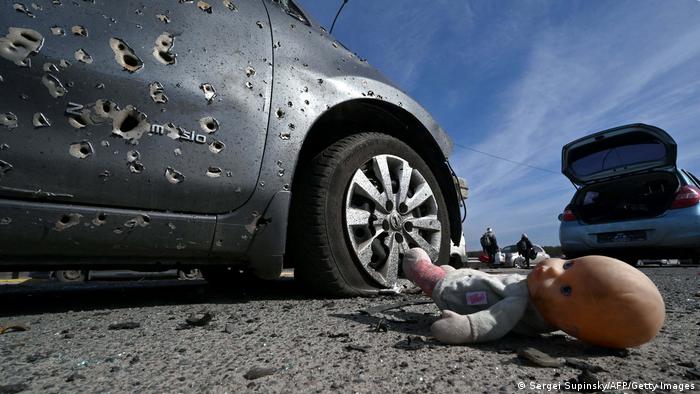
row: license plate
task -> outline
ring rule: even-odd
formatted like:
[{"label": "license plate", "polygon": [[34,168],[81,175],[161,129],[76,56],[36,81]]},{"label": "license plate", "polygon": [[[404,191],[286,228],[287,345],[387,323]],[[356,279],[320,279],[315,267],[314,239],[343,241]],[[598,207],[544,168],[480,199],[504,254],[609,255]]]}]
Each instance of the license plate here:
[{"label": "license plate", "polygon": [[597,239],[598,243],[618,243],[631,242],[642,241],[646,240],[646,231],[642,230],[635,231],[615,232],[603,233],[597,234]]}]

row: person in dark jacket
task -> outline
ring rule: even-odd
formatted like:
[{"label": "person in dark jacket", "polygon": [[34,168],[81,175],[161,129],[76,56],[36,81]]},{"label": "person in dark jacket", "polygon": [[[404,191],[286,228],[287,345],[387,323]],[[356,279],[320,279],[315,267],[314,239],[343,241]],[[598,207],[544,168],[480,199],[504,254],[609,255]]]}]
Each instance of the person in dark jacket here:
[{"label": "person in dark jacket", "polygon": [[495,234],[491,228],[487,226],[486,232],[482,236],[480,240],[481,245],[484,251],[489,257],[489,264],[494,264],[495,260],[495,256],[499,249],[496,238]]},{"label": "person in dark jacket", "polygon": [[516,243],[517,250],[520,255],[524,257],[525,261],[525,268],[530,268],[530,259],[535,257],[533,245],[525,233],[523,233],[520,240]]}]

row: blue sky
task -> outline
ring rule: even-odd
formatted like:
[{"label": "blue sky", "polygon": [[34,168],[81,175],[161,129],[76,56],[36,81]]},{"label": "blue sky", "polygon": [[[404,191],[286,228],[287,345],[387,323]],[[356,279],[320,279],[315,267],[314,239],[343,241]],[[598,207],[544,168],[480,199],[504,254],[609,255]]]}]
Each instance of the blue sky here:
[{"label": "blue sky", "polygon": [[[417,100],[437,119],[455,143],[550,171],[537,170],[503,161],[456,146],[450,161],[459,175],[467,179],[471,188],[465,232],[470,250],[478,248],[478,238],[487,226],[493,226],[502,246],[513,243],[525,231],[535,243],[558,246],[558,216],[573,194],[573,185],[560,173],[561,145],[589,133],[628,123],[641,122],[656,125],[670,133],[678,144],[678,166],[700,174],[700,0],[507,1],[417,0],[349,0],[335,27],[334,36],[384,73]],[[328,29],[341,0],[298,0],[302,7]]]}]

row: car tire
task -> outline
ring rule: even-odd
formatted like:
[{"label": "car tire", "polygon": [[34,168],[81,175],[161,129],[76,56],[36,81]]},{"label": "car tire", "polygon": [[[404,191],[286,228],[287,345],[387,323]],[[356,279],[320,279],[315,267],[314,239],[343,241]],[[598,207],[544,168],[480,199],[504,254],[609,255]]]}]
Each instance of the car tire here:
[{"label": "car tire", "polygon": [[57,281],[65,283],[74,283],[85,282],[87,277],[87,271],[75,270],[60,270],[54,272],[54,277]]},{"label": "car tire", "polygon": [[[381,133],[360,133],[339,140],[315,156],[297,179],[290,212],[289,251],[295,266],[295,277],[305,289],[318,293],[336,296],[372,295],[383,289],[391,289],[396,285],[402,253],[407,247],[424,246],[436,265],[448,263],[450,250],[449,222],[445,201],[436,179],[426,162],[409,146],[395,138]],[[423,203],[413,206],[427,194],[431,194]],[[387,180],[391,185],[391,192],[383,187]]]}]

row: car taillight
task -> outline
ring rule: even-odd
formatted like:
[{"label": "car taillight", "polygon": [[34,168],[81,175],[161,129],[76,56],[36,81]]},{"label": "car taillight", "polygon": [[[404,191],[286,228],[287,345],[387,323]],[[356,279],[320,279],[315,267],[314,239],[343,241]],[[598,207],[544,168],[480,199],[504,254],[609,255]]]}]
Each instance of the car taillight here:
[{"label": "car taillight", "polygon": [[572,210],[568,207],[567,206],[564,211],[561,218],[562,221],[575,221],[576,219],[576,217]]},{"label": "car taillight", "polygon": [[671,206],[671,209],[686,208],[698,204],[700,201],[700,189],[694,186],[686,185],[682,186],[676,195],[674,200]]}]

